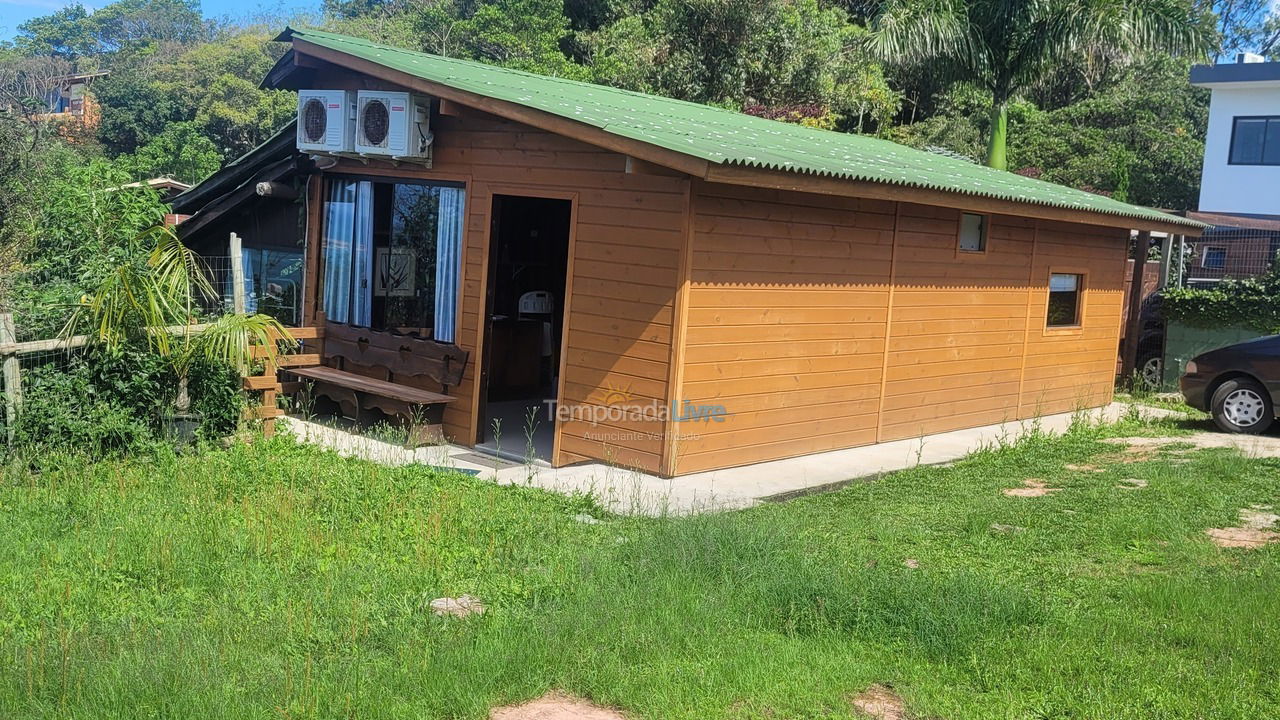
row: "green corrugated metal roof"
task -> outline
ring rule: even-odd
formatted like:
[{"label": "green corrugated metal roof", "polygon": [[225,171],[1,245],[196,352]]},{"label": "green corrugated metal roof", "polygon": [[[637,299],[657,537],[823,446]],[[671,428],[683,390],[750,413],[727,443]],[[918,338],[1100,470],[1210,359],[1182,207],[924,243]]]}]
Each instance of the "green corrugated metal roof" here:
[{"label": "green corrugated metal roof", "polygon": [[279,39],[297,38],[456,89],[525,106],[597,127],[610,133],[715,163],[912,187],[1203,228],[1202,223],[1098,195],[981,166],[872,137],[815,129],[702,105],[603,86],[400,49],[334,33],[289,28]]}]

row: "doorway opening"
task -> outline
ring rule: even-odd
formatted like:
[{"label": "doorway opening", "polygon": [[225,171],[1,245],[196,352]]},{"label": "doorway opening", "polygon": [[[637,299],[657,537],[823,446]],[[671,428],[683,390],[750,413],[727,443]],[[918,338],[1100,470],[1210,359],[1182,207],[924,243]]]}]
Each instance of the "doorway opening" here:
[{"label": "doorway opening", "polygon": [[487,326],[481,382],[481,423],[476,441],[479,448],[509,459],[551,461],[555,432],[554,406],[558,391],[572,202],[568,200],[502,195],[493,196],[486,308]]}]

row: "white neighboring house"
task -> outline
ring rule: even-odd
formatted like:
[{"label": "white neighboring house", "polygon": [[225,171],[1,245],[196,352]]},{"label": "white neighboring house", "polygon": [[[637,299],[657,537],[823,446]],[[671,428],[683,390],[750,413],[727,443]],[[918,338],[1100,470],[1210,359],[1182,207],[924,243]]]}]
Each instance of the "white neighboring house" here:
[{"label": "white neighboring house", "polygon": [[1203,167],[1199,211],[1205,213],[1257,216],[1280,216],[1280,62],[1265,62],[1260,56],[1243,53],[1232,63],[1192,67],[1190,79],[1193,85],[1210,89],[1212,93]]},{"label": "white neighboring house", "polygon": [[1211,89],[1211,102],[1202,171],[1199,210],[1186,215],[1214,226],[1190,246],[1183,281],[1190,285],[1211,285],[1225,278],[1244,278],[1262,275],[1274,267],[1280,248],[1280,62],[1267,62],[1260,56],[1244,52],[1229,63],[1193,66],[1190,76],[1191,85]]}]

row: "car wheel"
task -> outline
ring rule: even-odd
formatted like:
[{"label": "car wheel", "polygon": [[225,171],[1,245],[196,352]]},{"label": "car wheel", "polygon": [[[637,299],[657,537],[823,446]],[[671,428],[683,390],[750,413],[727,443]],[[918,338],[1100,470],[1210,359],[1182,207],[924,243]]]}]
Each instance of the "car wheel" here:
[{"label": "car wheel", "polygon": [[1222,383],[1213,394],[1210,405],[1212,417],[1218,427],[1227,432],[1255,434],[1261,433],[1268,429],[1275,420],[1272,403],[1269,394],[1263,386],[1249,378],[1233,378]]},{"label": "car wheel", "polygon": [[1156,389],[1161,387],[1164,383],[1163,372],[1163,358],[1157,354],[1140,359],[1138,366],[1138,378],[1145,388],[1150,389]]}]

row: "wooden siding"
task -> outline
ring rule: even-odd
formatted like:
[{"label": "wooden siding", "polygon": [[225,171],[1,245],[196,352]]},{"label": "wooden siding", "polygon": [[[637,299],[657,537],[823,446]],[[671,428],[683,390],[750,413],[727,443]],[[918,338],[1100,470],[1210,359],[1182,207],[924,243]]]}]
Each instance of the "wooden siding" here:
[{"label": "wooden siding", "polygon": [[[675,397],[695,405],[721,404],[729,414],[723,422],[674,422],[678,440],[674,471],[688,473],[904,438],[1101,405],[1110,401],[1120,320],[1126,231],[1007,216],[991,216],[986,252],[958,252],[959,211],[937,207],[700,183],[694,185],[692,255],[687,323],[680,348],[686,362]],[[1086,274],[1082,328],[1069,330],[1045,330],[1048,275],[1052,270]]]},{"label": "wooden siding", "polygon": [[723,421],[676,422],[673,429],[679,434],[677,472],[687,473],[865,444],[875,441],[887,311],[895,209],[893,203],[700,183],[695,186],[692,259],[683,382],[678,398],[696,405],[722,404],[729,414]]},{"label": "wooden siding", "polygon": [[[432,119],[436,143],[433,169],[344,161],[333,172],[464,182],[468,190],[458,341],[473,357],[444,419],[448,436],[471,445],[479,428],[479,372],[492,200],[496,194],[565,198],[575,202],[561,400],[595,408],[625,398],[628,405],[725,405],[725,421],[564,423],[556,437],[555,465],[597,459],[668,475],[735,466],[1104,404],[1110,399],[1121,312],[1126,230],[1008,216],[992,215],[987,252],[976,256],[956,252],[959,210],[882,200],[694,181],[579,141],[465,108]],[[1083,327],[1064,331],[1044,329],[1048,274],[1057,270],[1087,274]],[[381,84],[353,79],[355,88]]]},{"label": "wooden siding", "polygon": [[[667,405],[674,298],[686,216],[688,180],[676,177],[626,173],[626,157],[574,140],[468,110],[463,117],[439,116],[432,118],[436,142],[431,170],[345,163],[338,170],[345,173],[373,172],[392,177],[466,181],[468,222],[465,230],[458,344],[472,353],[462,384],[450,392],[460,399],[445,409],[445,433],[461,444],[472,445],[478,429],[478,376],[492,203],[495,194],[564,198],[574,201],[572,274],[567,284],[568,314],[562,372],[563,402],[581,405],[603,405],[610,390],[628,394],[632,403]],[[605,423],[565,422],[558,437],[556,465],[599,458],[653,472],[661,472],[663,423],[655,421]]]}]

